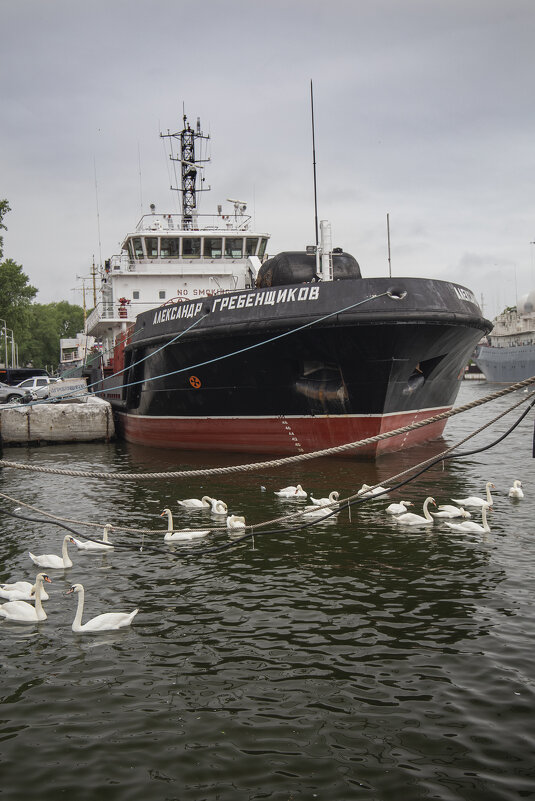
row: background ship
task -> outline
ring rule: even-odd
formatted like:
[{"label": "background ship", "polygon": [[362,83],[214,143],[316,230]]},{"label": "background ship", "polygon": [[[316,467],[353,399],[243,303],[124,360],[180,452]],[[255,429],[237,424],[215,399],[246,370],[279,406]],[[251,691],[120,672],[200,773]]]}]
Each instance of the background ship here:
[{"label": "background ship", "polygon": [[507,309],[495,319],[492,331],[476,348],[473,358],[489,382],[510,383],[520,381],[535,375],[535,289],[520,299],[516,308]]},{"label": "background ship", "polygon": [[[314,247],[266,259],[269,234],[250,231],[245,202],[230,200],[234,212],[206,217],[197,212],[196,178],[201,165],[194,146],[204,140],[199,121],[194,131],[184,118],[184,129],[168,138],[178,144],[178,153],[170,158],[180,166],[182,215],[156,213],[155,207],[124,240],[120,254],[107,261],[101,284],[101,301],[87,320],[86,333],[96,338],[95,361],[84,370],[96,390],[114,405],[118,429],[128,441],[168,448],[239,451],[254,453],[301,453],[343,444],[390,430],[449,409],[455,401],[465,364],[481,336],[490,330],[471,291],[454,283],[418,278],[363,278],[357,260],[332,245],[330,225],[322,220]],[[358,455],[372,455],[438,437],[446,424],[442,421],[359,451]]]}]

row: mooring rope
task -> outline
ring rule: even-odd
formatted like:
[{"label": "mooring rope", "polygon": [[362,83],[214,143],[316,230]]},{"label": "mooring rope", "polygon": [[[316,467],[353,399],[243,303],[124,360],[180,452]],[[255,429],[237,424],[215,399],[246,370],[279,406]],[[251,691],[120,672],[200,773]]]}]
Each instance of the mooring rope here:
[{"label": "mooring rope", "polygon": [[131,480],[136,481],[173,478],[174,479],[200,477],[237,473],[274,468],[342,453],[382,441],[460,414],[535,383],[535,375],[496,392],[453,409],[399,428],[357,441],[312,452],[265,461],[232,466],[208,468],[193,470],[173,471],[150,473],[131,473],[87,471],[54,468],[17,463],[4,459],[0,460],[0,468],[5,467],[47,474],[111,480]]},{"label": "mooring rope", "polygon": [[[282,523],[295,523],[292,527],[283,530],[289,533],[318,524],[338,513],[353,506],[374,500],[382,495],[396,490],[413,480],[436,464],[452,458],[460,458],[490,449],[507,437],[520,423],[535,404],[535,392],[531,392],[527,397],[520,400],[439,454],[410,467],[399,473],[384,480],[390,486],[381,493],[377,493],[372,497],[363,495],[358,492],[346,498],[325,506],[325,513],[320,519],[305,520],[306,510],[299,510],[290,514],[264,522],[247,525],[243,535],[234,537],[230,544],[220,545],[202,549],[202,553],[220,550],[257,534],[282,533],[278,531],[261,531],[260,529]],[[531,403],[506,432],[500,435],[495,441],[471,451],[458,454],[452,453],[462,445],[526,402]],[[50,518],[49,522],[57,524],[76,534],[92,541],[90,537],[72,530],[66,524],[90,527],[102,527],[102,523],[96,523],[61,517],[21,501],[1,492],[0,497],[32,511]],[[113,524],[114,530],[130,533],[148,534],[161,533],[152,529],[132,528]],[[210,531],[217,534],[228,530],[226,526],[217,526],[210,526]],[[5,512],[12,516],[27,520],[32,519],[13,513]],[[119,547],[137,549],[138,546],[123,545]],[[399,481],[411,473],[415,474],[410,478]],[[179,553],[192,553],[189,549]],[[42,520],[32,522],[48,522]],[[373,490],[377,485],[368,489]]]}]

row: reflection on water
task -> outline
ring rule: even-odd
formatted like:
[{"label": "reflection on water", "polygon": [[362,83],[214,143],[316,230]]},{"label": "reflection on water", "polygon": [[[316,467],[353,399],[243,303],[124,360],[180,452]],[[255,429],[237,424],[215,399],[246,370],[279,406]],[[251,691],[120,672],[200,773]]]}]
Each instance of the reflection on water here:
[{"label": "reflection on water", "polygon": [[[226,500],[231,514],[243,514],[249,524],[275,519],[306,504],[281,502],[273,491],[298,482],[317,498],[337,489],[341,498],[354,494],[362,483],[387,485],[389,477],[437,453],[513,402],[507,398],[449,422],[444,440],[369,462],[325,459],[280,469],[183,481],[114,482],[2,470],[0,491],[68,518],[154,530],[142,542],[162,547],[162,552],[140,551],[141,534],[113,531],[113,541],[134,547],[96,556],[71,549],[72,569],[52,571],[46,622],[30,628],[1,622],[3,790],[10,801],[32,794],[48,800],[67,793],[78,799],[216,799],[224,801],[307,799],[516,799],[533,794],[532,754],[535,743],[533,716],[533,577],[535,570],[532,415],[498,448],[463,460],[440,464],[388,498],[374,500],[299,532],[284,527],[218,553],[202,555],[203,544],[163,546],[163,507],[172,508],[177,527],[214,525],[209,514],[180,512],[176,499],[207,494]],[[91,470],[156,472],[243,462],[242,455],[173,454],[118,443],[5,451],[10,460]],[[429,493],[441,504],[466,494],[482,494],[487,479],[497,486],[489,536],[457,534],[440,523],[428,529],[402,529],[384,511],[390,500],[411,499],[418,508]],[[48,523],[30,524],[2,515],[1,580],[34,576],[27,552],[59,552],[64,531]],[[84,620],[103,611],[141,609],[131,628],[86,637],[70,631],[77,603],[62,594],[77,580],[87,589]],[[511,502],[506,493],[514,478],[522,479],[527,498]],[[459,404],[489,391],[474,381],[463,388]],[[227,541],[225,530],[209,536],[209,544]],[[483,433],[475,444],[489,442],[496,434]],[[503,432],[509,424],[508,417],[497,426]]]}]

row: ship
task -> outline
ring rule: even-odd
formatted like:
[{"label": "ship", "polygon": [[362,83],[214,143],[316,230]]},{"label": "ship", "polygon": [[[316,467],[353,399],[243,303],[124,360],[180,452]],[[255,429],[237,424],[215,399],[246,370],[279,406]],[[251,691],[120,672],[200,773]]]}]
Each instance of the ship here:
[{"label": "ship", "polygon": [[[106,261],[101,277],[101,298],[88,318],[85,333],[96,341],[83,370],[92,388],[113,405],[117,431],[130,443],[181,450],[230,451],[253,454],[301,454],[326,449],[385,433],[452,409],[465,367],[479,339],[491,330],[471,290],[454,282],[412,277],[364,277],[356,257],[333,245],[330,222],[316,219],[316,243],[302,249],[268,255],[269,234],[252,228],[246,202],[229,197],[229,210],[219,204],[216,215],[200,215],[197,206],[197,181],[208,160],[201,155],[207,141],[199,122],[192,128],[184,114],[182,130],[167,135],[180,179],[175,187],[181,200],[181,214],[157,212],[155,205],[123,239],[120,253]],[[440,437],[446,420],[439,421],[360,448],[350,449],[345,455],[371,457]]]},{"label": "ship", "polygon": [[499,383],[513,383],[535,376],[535,289],[519,299],[516,307],[509,307],[494,319],[492,331],[484,337],[475,350],[473,359],[488,381]]}]

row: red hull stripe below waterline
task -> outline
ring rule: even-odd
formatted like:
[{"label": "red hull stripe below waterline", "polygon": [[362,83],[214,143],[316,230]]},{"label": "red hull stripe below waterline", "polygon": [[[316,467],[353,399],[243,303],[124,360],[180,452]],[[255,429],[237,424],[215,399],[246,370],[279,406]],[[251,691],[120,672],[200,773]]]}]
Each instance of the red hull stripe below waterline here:
[{"label": "red hull stripe below waterline", "polygon": [[[157,417],[139,416],[120,413],[118,423],[126,440],[132,443],[168,449],[191,450],[228,451],[271,454],[293,454],[320,450],[367,438],[402,427],[446,411],[452,407],[444,407],[424,410],[395,413],[384,415],[361,415],[332,417],[212,417],[208,418],[188,417]],[[348,451],[348,455],[374,455],[397,450],[437,438],[442,434],[446,420],[442,420],[420,428],[353,451]]]}]

